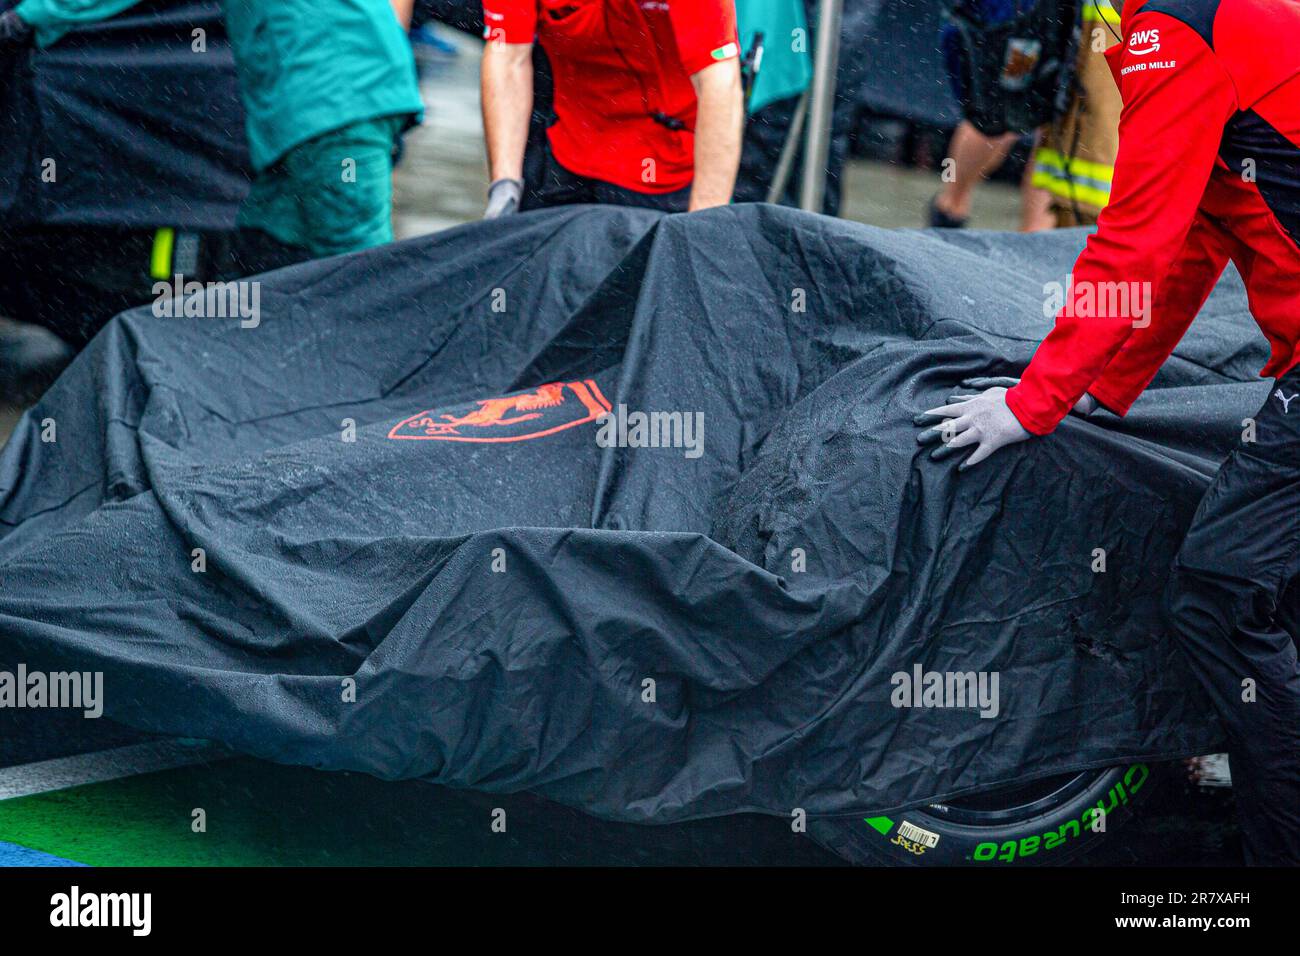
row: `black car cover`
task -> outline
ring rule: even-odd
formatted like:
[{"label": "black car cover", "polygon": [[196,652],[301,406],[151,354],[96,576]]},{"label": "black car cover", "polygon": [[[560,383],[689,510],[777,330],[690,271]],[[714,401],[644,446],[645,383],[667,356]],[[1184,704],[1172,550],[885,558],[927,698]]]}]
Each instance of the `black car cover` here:
[{"label": "black car cover", "polygon": [[[1204,488],[1268,386],[1255,377],[1264,355],[1235,274],[1223,280],[1186,339],[1129,418],[1068,419],[1052,437],[1005,448],[991,464],[964,473],[921,452],[911,420],[969,375],[1017,374],[1046,330],[1044,286],[1067,273],[1083,233],[1024,236],[885,231],[772,206],[735,206],[684,216],[581,206],[517,216],[268,274],[246,289],[243,318],[158,318],[148,306],[116,317],[21,423],[0,458],[0,659],[38,668],[103,671],[105,715],[143,730],[217,740],[267,759],[499,791],[529,789],[609,818],[660,822],[746,810],[823,814],[891,809],[1066,770],[1214,751],[1221,731],[1161,622],[1159,599],[1168,564]],[[896,706],[897,676],[921,673],[998,675],[995,706]]]}]

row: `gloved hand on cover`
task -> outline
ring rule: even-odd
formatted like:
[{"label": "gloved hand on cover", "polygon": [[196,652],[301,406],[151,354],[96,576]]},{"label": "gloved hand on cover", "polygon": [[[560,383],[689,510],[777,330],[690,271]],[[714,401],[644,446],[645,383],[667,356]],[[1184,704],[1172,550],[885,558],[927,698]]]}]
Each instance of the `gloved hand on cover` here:
[{"label": "gloved hand on cover", "polygon": [[0,51],[7,51],[21,48],[31,42],[33,38],[33,32],[30,26],[12,10],[0,14]]},{"label": "gloved hand on cover", "polygon": [[[1010,377],[973,377],[962,380],[961,384],[963,388],[979,391],[994,387],[1009,389],[1020,383],[1018,378]],[[1086,393],[1072,406],[1071,413],[1083,417],[1087,416],[1100,407],[1100,403],[1091,395]],[[970,394],[956,394],[946,399],[950,403],[975,396]]]},{"label": "gloved hand on cover", "polygon": [[483,219],[493,219],[518,212],[522,196],[523,184],[520,180],[512,179],[498,179],[491,184],[488,193],[488,203]]},{"label": "gloved hand on cover", "polygon": [[943,442],[931,454],[932,459],[939,460],[952,455],[964,448],[974,446],[975,450],[959,466],[964,470],[984,460],[1000,448],[1032,437],[1016,418],[1006,403],[1006,387],[997,386],[970,397],[952,396],[949,404],[928,411],[914,418],[914,424],[920,427],[932,426],[918,436],[918,443],[925,445]]}]

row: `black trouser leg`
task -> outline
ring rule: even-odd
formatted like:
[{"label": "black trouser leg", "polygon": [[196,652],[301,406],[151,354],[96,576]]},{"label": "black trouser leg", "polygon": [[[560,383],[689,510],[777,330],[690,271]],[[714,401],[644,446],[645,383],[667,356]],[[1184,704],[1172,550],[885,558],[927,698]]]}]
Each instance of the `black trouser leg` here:
[{"label": "black trouser leg", "polygon": [[1227,460],[1200,505],[1171,573],[1167,600],[1170,620],[1197,676],[1210,695],[1227,733],[1234,785],[1246,859],[1256,865],[1300,864],[1300,670],[1297,665],[1297,624],[1300,620],[1300,401],[1288,401],[1300,393],[1300,369],[1279,379],[1255,420],[1254,441],[1243,441]]},{"label": "black trouser leg", "polygon": [[230,280],[264,273],[310,260],[314,257],[308,250],[284,243],[260,229],[245,227],[238,231],[224,261],[219,264],[217,272],[223,280]]},{"label": "black trouser leg", "polygon": [[575,204],[593,203],[597,201],[588,181],[572,173],[556,162],[543,135],[541,144],[535,148],[531,145],[525,157],[525,188],[520,207],[521,211]]},{"label": "black trouser leg", "polygon": [[594,204],[651,208],[667,212],[684,212],[688,209],[690,190],[689,186],[670,193],[641,193],[612,184],[578,175],[561,165],[551,153],[549,143],[534,149],[530,144],[530,151],[525,158],[525,189],[520,211],[574,204]]},{"label": "black trouser leg", "polygon": [[642,193],[604,182],[593,182],[597,202],[610,205],[642,207],[668,212],[686,212],[689,206],[690,186],[668,193]]}]

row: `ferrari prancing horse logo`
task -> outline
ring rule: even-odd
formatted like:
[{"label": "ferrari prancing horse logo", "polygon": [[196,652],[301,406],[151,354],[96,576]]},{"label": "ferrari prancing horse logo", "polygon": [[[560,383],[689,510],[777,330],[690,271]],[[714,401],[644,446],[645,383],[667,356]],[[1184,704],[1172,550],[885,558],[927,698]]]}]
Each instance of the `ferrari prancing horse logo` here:
[{"label": "ferrari prancing horse logo", "polygon": [[388,434],[389,439],[456,441],[488,443],[521,441],[541,437],[594,420],[611,411],[611,407],[594,381],[589,379],[575,382],[545,384],[531,391],[502,397],[479,400],[448,412],[426,410],[399,422]]}]

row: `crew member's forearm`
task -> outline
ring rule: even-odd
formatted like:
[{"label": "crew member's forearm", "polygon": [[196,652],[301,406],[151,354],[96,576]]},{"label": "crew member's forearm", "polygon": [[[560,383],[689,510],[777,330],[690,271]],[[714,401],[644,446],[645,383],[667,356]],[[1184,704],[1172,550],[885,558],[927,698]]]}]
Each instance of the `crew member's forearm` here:
[{"label": "crew member's forearm", "polygon": [[698,99],[694,147],[694,175],[689,204],[691,211],[729,203],[733,193],[740,157],[743,128],[743,103],[738,62],[732,59],[706,68],[692,77]]},{"label": "crew member's forearm", "polygon": [[[1187,308],[1170,310],[1165,300],[1155,309],[1155,293],[1187,253],[1201,201],[1219,156],[1223,127],[1239,109],[1235,84],[1203,37],[1193,28],[1162,11],[1142,7],[1130,27],[1158,31],[1163,60],[1159,70],[1138,69],[1140,53],[1121,52],[1119,75],[1124,104],[1119,126],[1120,146],[1109,203],[1074,267],[1053,328],[1036,351],[1018,386],[1007,392],[1007,405],[1026,429],[1038,435],[1050,432],[1086,390],[1100,386],[1093,396],[1118,414],[1145,387],[1199,308],[1199,298]],[[1129,356],[1116,367],[1126,369],[1122,380],[1113,370],[1103,383],[1098,380],[1127,347]],[[1206,271],[1199,266],[1181,284]],[[1211,257],[1196,254],[1196,261],[1208,263]],[[1150,328],[1176,322],[1179,328]]]},{"label": "crew member's forearm", "polygon": [[524,157],[533,102],[533,76],[531,60],[531,44],[505,44],[489,41],[484,50],[481,71],[481,94],[484,129],[491,180],[522,179]]}]

